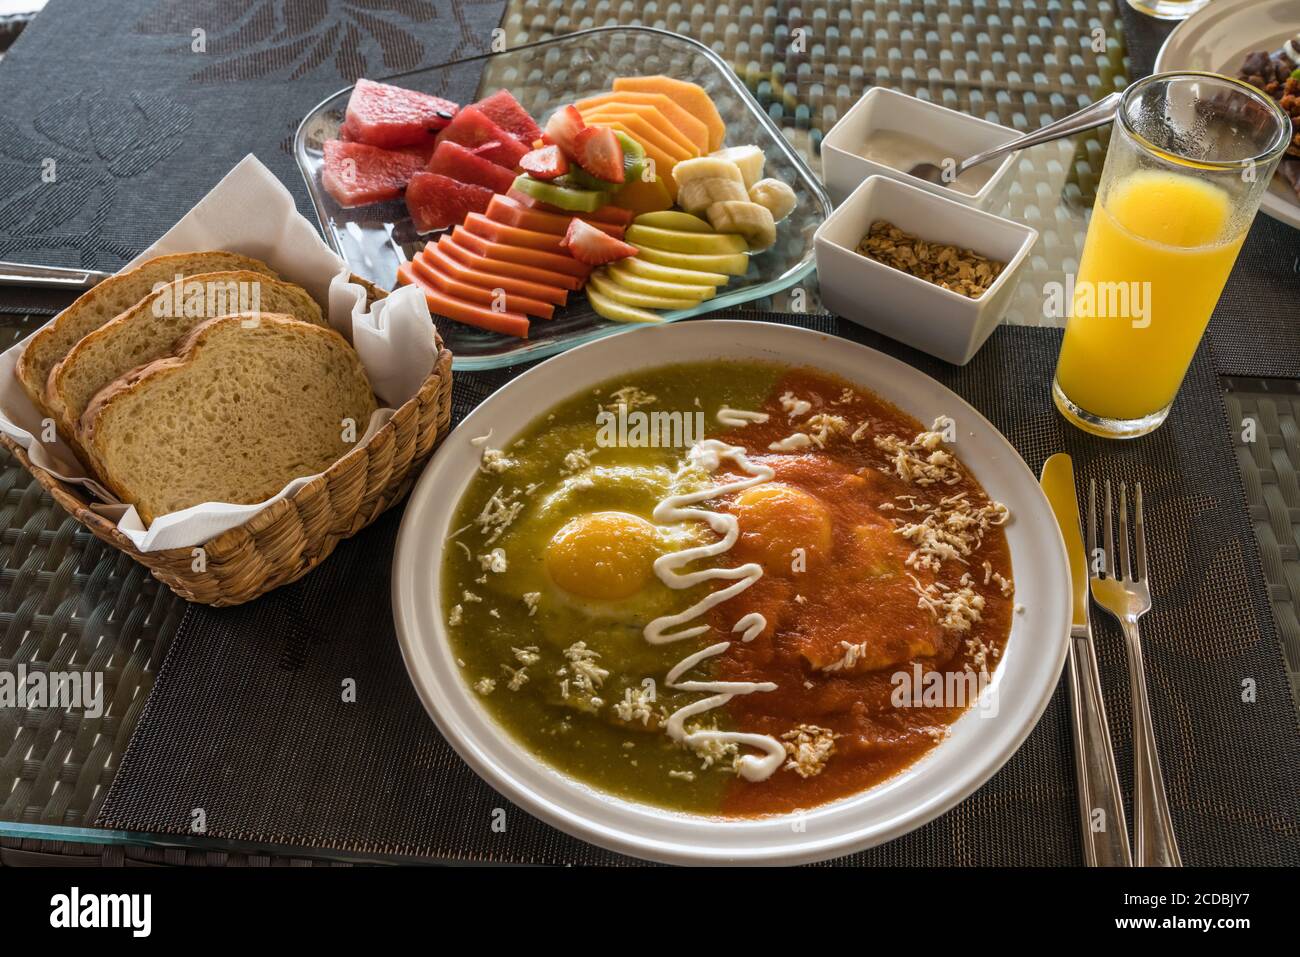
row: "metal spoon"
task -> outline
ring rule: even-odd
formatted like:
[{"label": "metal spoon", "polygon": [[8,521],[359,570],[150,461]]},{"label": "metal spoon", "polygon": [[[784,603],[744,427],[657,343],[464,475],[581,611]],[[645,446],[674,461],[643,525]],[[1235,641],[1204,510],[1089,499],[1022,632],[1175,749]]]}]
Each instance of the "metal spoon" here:
[{"label": "metal spoon", "polygon": [[1114,92],[1073,114],[1004,144],[977,154],[958,163],[953,171],[946,174],[942,168],[930,163],[918,163],[908,171],[910,175],[929,182],[946,186],[956,181],[967,170],[974,166],[1015,151],[1068,136],[1104,125],[1112,121],[1121,98],[1120,92]]}]

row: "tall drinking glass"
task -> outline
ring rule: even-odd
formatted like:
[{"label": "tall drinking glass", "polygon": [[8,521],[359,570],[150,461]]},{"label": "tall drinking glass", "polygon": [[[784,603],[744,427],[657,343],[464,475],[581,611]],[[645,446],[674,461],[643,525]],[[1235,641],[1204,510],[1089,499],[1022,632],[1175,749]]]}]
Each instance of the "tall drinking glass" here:
[{"label": "tall drinking glass", "polygon": [[1137,11],[1160,19],[1171,20],[1180,20],[1185,19],[1208,4],[1211,0],[1128,0],[1130,6]]},{"label": "tall drinking glass", "polygon": [[1053,400],[1064,416],[1082,429],[1106,437],[1130,438],[1155,430],[1166,417],[1277,164],[1290,139],[1290,118],[1271,98],[1244,83],[1215,74],[1186,72],[1154,75],[1129,86],[1119,108],[1072,295],[1070,313],[1053,384]]}]

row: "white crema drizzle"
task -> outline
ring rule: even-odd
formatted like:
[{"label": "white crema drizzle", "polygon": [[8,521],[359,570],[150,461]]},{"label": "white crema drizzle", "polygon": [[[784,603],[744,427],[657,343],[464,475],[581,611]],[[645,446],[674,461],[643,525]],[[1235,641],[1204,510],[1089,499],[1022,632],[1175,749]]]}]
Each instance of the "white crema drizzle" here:
[{"label": "white crema drizzle", "polygon": [[[714,558],[730,550],[739,537],[739,523],[732,514],[689,507],[772,480],[775,473],[770,467],[750,463],[744,448],[707,438],[693,446],[687,455],[691,463],[713,474],[728,459],[749,477],[694,492],[669,496],[657,505],[652,516],[658,524],[675,524],[686,521],[705,521],[721,540],[663,555],[654,562],[655,573],[668,588],[685,589],[709,580],[733,580],[732,584],[715,590],[682,612],[654,619],[644,629],[645,640],[655,646],[695,637],[710,630],[709,624],[680,628],[750,587],[763,576],[762,566],[752,562],[735,568],[710,568],[684,573],[677,571],[702,558]],[[707,742],[745,746],[764,752],[762,756],[747,754],[737,758],[736,772],[749,781],[762,781],[774,774],[786,758],[784,746],[770,735],[714,730],[686,731],[686,720],[728,703],[734,696],[776,690],[776,683],[682,680],[682,676],[708,658],[724,653],[732,642],[723,640],[685,657],[670,670],[664,681],[675,690],[705,692],[711,694],[672,713],[665,727],[673,740],[691,747]],[[751,641],[765,629],[767,621],[760,613],[749,613],[734,625],[733,632],[743,632],[742,641]]]},{"label": "white crema drizzle", "polygon": [[723,405],[717,410],[716,419],[721,425],[733,428],[743,427],[751,422],[762,424],[767,422],[770,418],[767,413],[745,410],[733,409]]}]

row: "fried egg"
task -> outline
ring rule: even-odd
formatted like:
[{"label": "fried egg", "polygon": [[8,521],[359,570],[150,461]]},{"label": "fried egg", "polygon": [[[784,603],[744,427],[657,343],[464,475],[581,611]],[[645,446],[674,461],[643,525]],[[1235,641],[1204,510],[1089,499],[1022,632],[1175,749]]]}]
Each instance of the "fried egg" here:
[{"label": "fried egg", "polygon": [[768,482],[747,489],[738,495],[731,508],[739,523],[740,533],[734,552],[738,559],[760,563],[768,575],[785,576],[791,573],[798,550],[802,550],[807,568],[812,568],[830,556],[833,542],[831,514],[827,506],[815,496],[801,489],[779,482]]}]

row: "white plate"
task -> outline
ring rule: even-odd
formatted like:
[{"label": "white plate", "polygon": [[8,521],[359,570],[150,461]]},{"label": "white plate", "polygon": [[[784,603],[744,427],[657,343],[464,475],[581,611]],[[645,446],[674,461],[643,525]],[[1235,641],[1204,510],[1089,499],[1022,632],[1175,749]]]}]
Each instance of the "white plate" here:
[{"label": "white plate", "polygon": [[[1300,34],[1300,0],[1215,0],[1177,26],[1167,38],[1157,57],[1154,72],[1193,70],[1210,71],[1236,78],[1246,54],[1256,50],[1272,51],[1280,48],[1284,42]],[[1276,176],[1260,206],[1261,211],[1293,227],[1300,228],[1300,201],[1286,183]]]},{"label": "white plate", "polygon": [[[529,813],[574,836],[618,852],[668,863],[804,863],[848,853],[900,836],[947,811],[990,778],[1024,741],[1054,693],[1064,660],[1070,615],[1068,567],[1063,543],[1051,510],[1033,475],[1004,436],[957,395],[910,366],[869,348],[835,337],[767,323],[721,320],[647,327],[575,348],[522,374],[478,406],[447,439],[411,493],[398,538],[393,567],[393,604],[399,642],[415,688],[444,736],[480,777]],[[758,359],[818,368],[876,392],[926,424],[945,414],[957,422],[957,452],[992,497],[1008,505],[1013,517],[1006,528],[1021,614],[1015,614],[1007,649],[986,693],[998,694],[996,714],[974,707],[953,724],[950,736],[911,767],[865,792],[804,812],[796,822],[786,814],[740,821],[672,812],[605,794],[552,768],[527,752],[491,717],[459,673],[442,620],[442,553],[454,511],[477,468],[481,450],[469,441],[490,431],[502,444],[552,406],[604,380],[658,366],[701,358]]]}]

